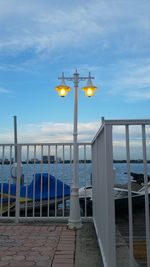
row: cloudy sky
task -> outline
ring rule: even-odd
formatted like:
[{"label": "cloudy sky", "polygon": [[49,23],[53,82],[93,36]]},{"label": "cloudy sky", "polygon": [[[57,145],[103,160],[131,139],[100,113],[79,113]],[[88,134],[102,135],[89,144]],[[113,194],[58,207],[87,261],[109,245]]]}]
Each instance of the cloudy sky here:
[{"label": "cloudy sky", "polygon": [[[73,84],[69,83],[72,89],[66,98],[59,98],[54,88],[59,83],[58,76],[64,71],[67,76],[72,76],[76,68],[81,76],[86,76],[90,70],[95,79],[94,83],[98,88],[94,98],[86,98],[81,90],[79,90],[79,138],[83,141],[91,140],[100,125],[102,115],[107,119],[140,118],[149,118],[150,94],[150,0],[144,0],[78,0],[74,1],[48,0],[0,0],[0,115],[0,143],[13,141],[13,116],[18,115],[18,126],[19,140],[27,142],[40,141],[72,141],[73,103]],[[85,83],[80,83],[81,88]]]}]

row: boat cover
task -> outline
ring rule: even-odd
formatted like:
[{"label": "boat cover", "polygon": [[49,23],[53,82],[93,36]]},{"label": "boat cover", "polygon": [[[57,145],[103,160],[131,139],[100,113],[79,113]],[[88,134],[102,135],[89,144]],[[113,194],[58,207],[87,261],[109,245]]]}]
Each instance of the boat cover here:
[{"label": "boat cover", "polygon": [[[46,173],[40,174],[42,173],[36,173],[35,176],[32,181],[28,186],[20,186],[20,200],[24,200],[27,195],[27,199],[31,200],[33,199],[36,201],[45,200],[52,199],[65,197],[70,195],[70,186],[62,182],[61,180],[57,179],[53,176]],[[0,183],[0,192],[2,196],[3,194],[3,200],[5,203],[5,200],[8,201],[8,196],[10,193],[10,202],[14,202],[16,197],[16,184]],[[49,191],[48,189],[49,186]]]}]

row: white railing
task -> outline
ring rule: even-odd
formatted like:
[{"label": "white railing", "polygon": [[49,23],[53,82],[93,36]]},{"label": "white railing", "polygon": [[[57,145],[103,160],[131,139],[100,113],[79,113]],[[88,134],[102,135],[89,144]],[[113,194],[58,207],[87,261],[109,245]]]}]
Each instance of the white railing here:
[{"label": "white railing", "polygon": [[[14,219],[17,221],[25,219],[65,219],[69,216],[70,196],[70,189],[72,181],[73,149],[73,143],[49,143],[51,144],[40,143],[36,144],[32,143],[28,144],[19,144],[15,146],[12,144],[1,144],[0,147],[0,219]],[[78,143],[79,159],[79,183],[80,187],[85,187],[91,184],[91,143]],[[81,216],[85,218],[89,216],[87,209],[88,204],[85,191],[85,196],[82,200]],[[16,157],[18,162],[14,163]]]},{"label": "white railing", "polygon": [[[131,155],[136,154],[140,149],[142,157],[144,178],[145,194],[145,213],[146,235],[147,266],[150,267],[150,234],[149,211],[148,181],[147,177],[148,175],[147,160],[149,141],[149,130],[150,120],[103,120],[102,126],[96,135],[92,143],[93,181],[93,218],[98,239],[103,259],[104,266],[118,267],[116,259],[116,242],[115,219],[114,186],[115,180],[113,166],[113,159],[118,153],[120,158],[121,152],[125,157],[126,163],[128,191],[128,202],[129,240],[129,258],[126,266],[135,266],[134,253],[133,219],[132,193],[131,182]],[[135,127],[139,127],[138,138],[135,134]],[[132,153],[132,146],[134,146],[134,153]],[[124,141],[120,139],[124,136]],[[116,137],[120,140],[116,142]],[[126,255],[121,255],[125,259]],[[118,131],[120,126],[120,132]],[[140,141],[140,147],[138,148]]]}]

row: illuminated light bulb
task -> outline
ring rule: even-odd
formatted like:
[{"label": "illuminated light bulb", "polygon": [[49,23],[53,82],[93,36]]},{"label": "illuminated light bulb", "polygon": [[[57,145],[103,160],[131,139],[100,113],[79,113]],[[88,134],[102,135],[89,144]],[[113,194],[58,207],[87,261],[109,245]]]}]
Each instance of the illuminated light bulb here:
[{"label": "illuminated light bulb", "polygon": [[65,84],[64,73],[62,73],[62,77],[61,84],[56,87],[55,88],[56,91],[58,92],[59,96],[64,97],[67,95],[70,90],[70,87]]},{"label": "illuminated light bulb", "polygon": [[93,83],[92,82],[90,72],[89,75],[89,79],[88,77],[87,85],[81,89],[85,92],[85,95],[89,97],[93,96],[97,88],[98,87],[93,86]]}]

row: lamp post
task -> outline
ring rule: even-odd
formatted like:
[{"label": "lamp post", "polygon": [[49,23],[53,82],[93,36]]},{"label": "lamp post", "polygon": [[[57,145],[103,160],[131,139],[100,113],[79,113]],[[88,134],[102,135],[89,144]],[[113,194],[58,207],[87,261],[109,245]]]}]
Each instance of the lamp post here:
[{"label": "lamp post", "polygon": [[78,166],[78,145],[77,141],[78,133],[78,86],[80,81],[82,81],[87,80],[87,84],[86,86],[82,88],[87,96],[89,97],[93,96],[95,91],[98,88],[94,86],[93,87],[92,80],[95,77],[91,77],[90,72],[88,77],[82,77],[78,74],[76,70],[72,77],[65,77],[63,72],[61,77],[57,78],[61,80],[61,84],[55,88],[58,93],[61,97],[65,97],[70,90],[70,87],[65,84],[65,80],[69,81],[73,81],[74,85],[74,120],[73,141],[73,178],[71,190],[70,207],[70,212],[68,226],[71,229],[77,229],[81,228],[82,224],[81,223],[80,211],[79,198],[79,187]]}]

